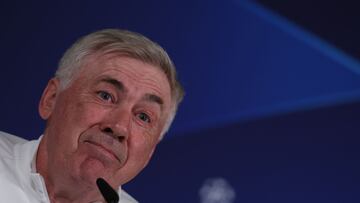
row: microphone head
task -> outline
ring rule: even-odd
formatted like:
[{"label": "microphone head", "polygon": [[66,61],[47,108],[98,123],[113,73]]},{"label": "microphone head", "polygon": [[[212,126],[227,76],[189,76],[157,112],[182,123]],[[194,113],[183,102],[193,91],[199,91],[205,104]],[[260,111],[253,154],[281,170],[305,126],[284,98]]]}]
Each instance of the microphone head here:
[{"label": "microphone head", "polygon": [[98,178],[96,181],[97,187],[98,185],[99,190],[107,203],[118,203],[119,201],[119,196],[117,192],[102,178]]}]

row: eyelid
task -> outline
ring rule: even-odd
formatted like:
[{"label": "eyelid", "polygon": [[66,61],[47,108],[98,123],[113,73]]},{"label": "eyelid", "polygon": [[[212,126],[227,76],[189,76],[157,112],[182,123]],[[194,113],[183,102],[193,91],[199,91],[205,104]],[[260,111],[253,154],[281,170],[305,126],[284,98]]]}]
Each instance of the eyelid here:
[{"label": "eyelid", "polygon": [[137,114],[138,116],[142,115],[146,116],[146,120],[144,120],[139,117],[138,118],[142,121],[147,123],[151,123],[152,121],[152,120],[151,116],[144,112],[141,112]]},{"label": "eyelid", "polygon": [[[157,117],[154,113],[144,110],[140,110],[142,111],[137,111],[135,114],[135,118],[137,122],[140,122],[140,125],[143,126],[151,126],[155,125],[157,118]],[[140,113],[141,115],[142,113],[148,116],[149,122],[146,122],[140,119],[139,117]]]},{"label": "eyelid", "polygon": [[100,94],[103,93],[107,94],[111,97],[110,98],[111,103],[115,103],[116,101],[116,99],[113,94],[112,95],[109,91],[103,90],[100,90],[96,91],[96,93],[102,100],[107,101],[109,100],[107,100],[103,98],[102,98]]}]

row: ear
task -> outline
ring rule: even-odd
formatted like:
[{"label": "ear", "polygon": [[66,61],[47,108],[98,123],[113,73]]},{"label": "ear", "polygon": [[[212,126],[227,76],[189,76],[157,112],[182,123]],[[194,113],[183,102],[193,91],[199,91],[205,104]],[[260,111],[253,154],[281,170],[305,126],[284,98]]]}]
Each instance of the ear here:
[{"label": "ear", "polygon": [[52,78],[48,83],[44,91],[40,100],[39,107],[39,113],[42,119],[47,120],[50,116],[52,113],[56,103],[56,101],[58,90],[60,87],[60,83],[58,79],[56,78]]}]

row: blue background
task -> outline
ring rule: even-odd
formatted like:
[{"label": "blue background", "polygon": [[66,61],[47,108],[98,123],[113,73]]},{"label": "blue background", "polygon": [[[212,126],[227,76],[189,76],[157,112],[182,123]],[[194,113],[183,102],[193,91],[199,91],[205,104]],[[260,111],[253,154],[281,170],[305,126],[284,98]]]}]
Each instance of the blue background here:
[{"label": "blue background", "polygon": [[[301,25],[255,1],[234,0],[222,1],[187,0],[181,1],[150,1],[138,0],[123,2],[113,0],[100,2],[92,1],[23,2],[19,1],[2,2],[0,8],[2,14],[0,39],[1,49],[0,85],[1,89],[1,116],[0,129],[29,139],[36,138],[42,133],[44,125],[37,113],[37,105],[43,89],[57,67],[57,63],[64,51],[80,36],[102,28],[118,27],[139,32],[156,41],[166,49],[176,64],[180,79],[187,92],[171,130],[159,147],[147,169],[124,187],[141,202],[200,202],[199,191],[207,177],[224,177],[236,192],[235,202],[359,202],[360,174],[358,139],[360,113],[360,66],[356,58]],[[308,15],[305,9],[301,14]]]}]

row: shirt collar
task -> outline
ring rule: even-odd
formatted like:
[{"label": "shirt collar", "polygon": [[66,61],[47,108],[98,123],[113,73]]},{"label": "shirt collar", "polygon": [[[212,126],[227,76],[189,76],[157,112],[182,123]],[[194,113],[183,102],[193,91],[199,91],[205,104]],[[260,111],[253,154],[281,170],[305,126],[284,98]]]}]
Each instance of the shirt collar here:
[{"label": "shirt collar", "polygon": [[17,157],[17,164],[19,168],[20,169],[25,173],[36,173],[36,155],[37,151],[41,138],[41,136],[39,139],[17,144],[15,147],[15,157]]},{"label": "shirt collar", "polygon": [[16,159],[16,163],[18,172],[18,176],[21,177],[21,183],[23,188],[32,196],[41,202],[50,202],[45,185],[44,180],[40,174],[36,172],[36,157],[39,144],[42,138],[40,135],[39,139],[35,140],[29,141],[15,145],[14,151]]}]

